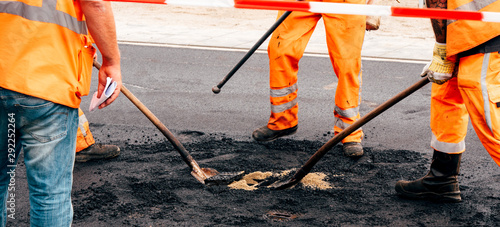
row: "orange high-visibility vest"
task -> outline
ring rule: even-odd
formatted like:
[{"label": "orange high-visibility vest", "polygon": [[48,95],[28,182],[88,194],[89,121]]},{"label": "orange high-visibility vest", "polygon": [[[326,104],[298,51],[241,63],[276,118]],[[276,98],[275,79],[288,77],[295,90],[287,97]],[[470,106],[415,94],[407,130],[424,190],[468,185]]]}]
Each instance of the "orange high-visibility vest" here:
[{"label": "orange high-visibility vest", "polygon": [[80,5],[80,1],[60,0],[18,0],[10,1],[0,0],[0,87],[74,108],[79,106],[82,97],[89,93],[90,81],[92,70],[92,59],[95,52]]},{"label": "orange high-visibility vest", "polygon": [[[448,20],[447,33],[447,56],[449,57],[471,49],[495,37],[500,35],[500,24],[493,22],[487,22],[467,20]],[[490,0],[448,0],[448,9],[455,10],[481,11],[500,12],[500,1]]]}]

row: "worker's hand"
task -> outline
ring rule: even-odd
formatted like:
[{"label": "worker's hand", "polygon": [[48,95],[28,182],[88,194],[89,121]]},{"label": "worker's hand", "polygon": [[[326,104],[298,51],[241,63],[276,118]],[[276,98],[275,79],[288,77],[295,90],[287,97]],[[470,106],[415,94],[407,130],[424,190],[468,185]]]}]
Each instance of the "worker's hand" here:
[{"label": "worker's hand", "polygon": [[99,109],[103,108],[112,103],[118,96],[122,85],[120,63],[120,55],[116,37],[116,31],[115,22],[110,1],[80,0],[81,8],[85,16],[88,29],[91,36],[100,51],[103,60],[101,68],[99,71],[99,80],[97,97],[100,98],[104,90],[108,77],[112,78],[118,84],[113,94],[103,103],[99,107]]},{"label": "worker's hand", "polygon": [[437,84],[442,84],[451,79],[454,71],[455,66],[455,62],[446,59],[446,44],[438,43],[436,42],[433,53],[433,57],[432,61],[425,66],[421,74],[422,77],[428,76],[429,80]]},{"label": "worker's hand", "polygon": [[380,21],[381,17],[379,16],[366,16],[366,30],[369,31],[374,31],[379,29],[380,25]]},{"label": "worker's hand", "polygon": [[113,81],[116,81],[117,85],[114,92],[113,93],[108,99],[99,106],[99,110],[111,104],[118,96],[119,95],[122,84],[121,71],[120,64],[119,60],[109,60],[107,61],[103,59],[103,62],[98,74],[99,78],[98,90],[97,98],[100,98],[103,92],[107,82],[107,77],[111,77]]}]

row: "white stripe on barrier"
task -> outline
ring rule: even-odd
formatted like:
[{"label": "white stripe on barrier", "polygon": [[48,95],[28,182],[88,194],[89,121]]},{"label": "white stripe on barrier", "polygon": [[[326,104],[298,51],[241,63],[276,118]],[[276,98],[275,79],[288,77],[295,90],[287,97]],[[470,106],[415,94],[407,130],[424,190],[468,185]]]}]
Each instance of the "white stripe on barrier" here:
[{"label": "white stripe on barrier", "polygon": [[309,2],[310,7],[309,11],[315,13],[327,13],[338,14],[361,15],[385,16],[389,16],[392,14],[390,6],[371,5],[349,4],[337,3],[315,2]]},{"label": "white stripe on barrier", "polygon": [[482,21],[489,22],[500,22],[500,15],[499,13],[487,12],[482,12],[483,17]]}]

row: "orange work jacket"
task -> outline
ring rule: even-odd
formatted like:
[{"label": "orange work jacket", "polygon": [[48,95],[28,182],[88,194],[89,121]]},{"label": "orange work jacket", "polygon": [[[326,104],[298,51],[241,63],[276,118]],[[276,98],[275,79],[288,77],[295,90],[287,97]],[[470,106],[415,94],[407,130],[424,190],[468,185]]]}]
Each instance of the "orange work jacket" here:
[{"label": "orange work jacket", "polygon": [[[492,22],[487,22],[467,20],[448,20],[447,33],[447,55],[448,57],[456,55],[459,53],[469,50],[495,37],[500,35],[500,23]],[[453,10],[481,11],[496,12],[500,12],[500,1],[488,0],[448,0],[448,9]]]},{"label": "orange work jacket", "polygon": [[92,59],[95,52],[80,5],[79,0],[16,0],[10,1],[0,0],[0,87],[74,108],[79,106],[82,97],[89,93],[90,81],[92,70]]}]

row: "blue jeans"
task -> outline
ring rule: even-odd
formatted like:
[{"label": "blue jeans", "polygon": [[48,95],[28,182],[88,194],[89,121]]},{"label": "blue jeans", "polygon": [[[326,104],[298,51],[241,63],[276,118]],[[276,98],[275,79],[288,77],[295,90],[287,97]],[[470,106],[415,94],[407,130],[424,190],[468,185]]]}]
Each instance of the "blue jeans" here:
[{"label": "blue jeans", "polygon": [[5,226],[8,218],[15,217],[15,199],[23,195],[16,195],[15,186],[15,168],[21,148],[24,152],[24,159],[29,190],[30,212],[30,220],[31,226],[70,226],[72,222],[73,212],[71,201],[72,179],[76,145],[76,136],[78,120],[78,110],[41,99],[0,88],[0,205],[0,226]]}]

